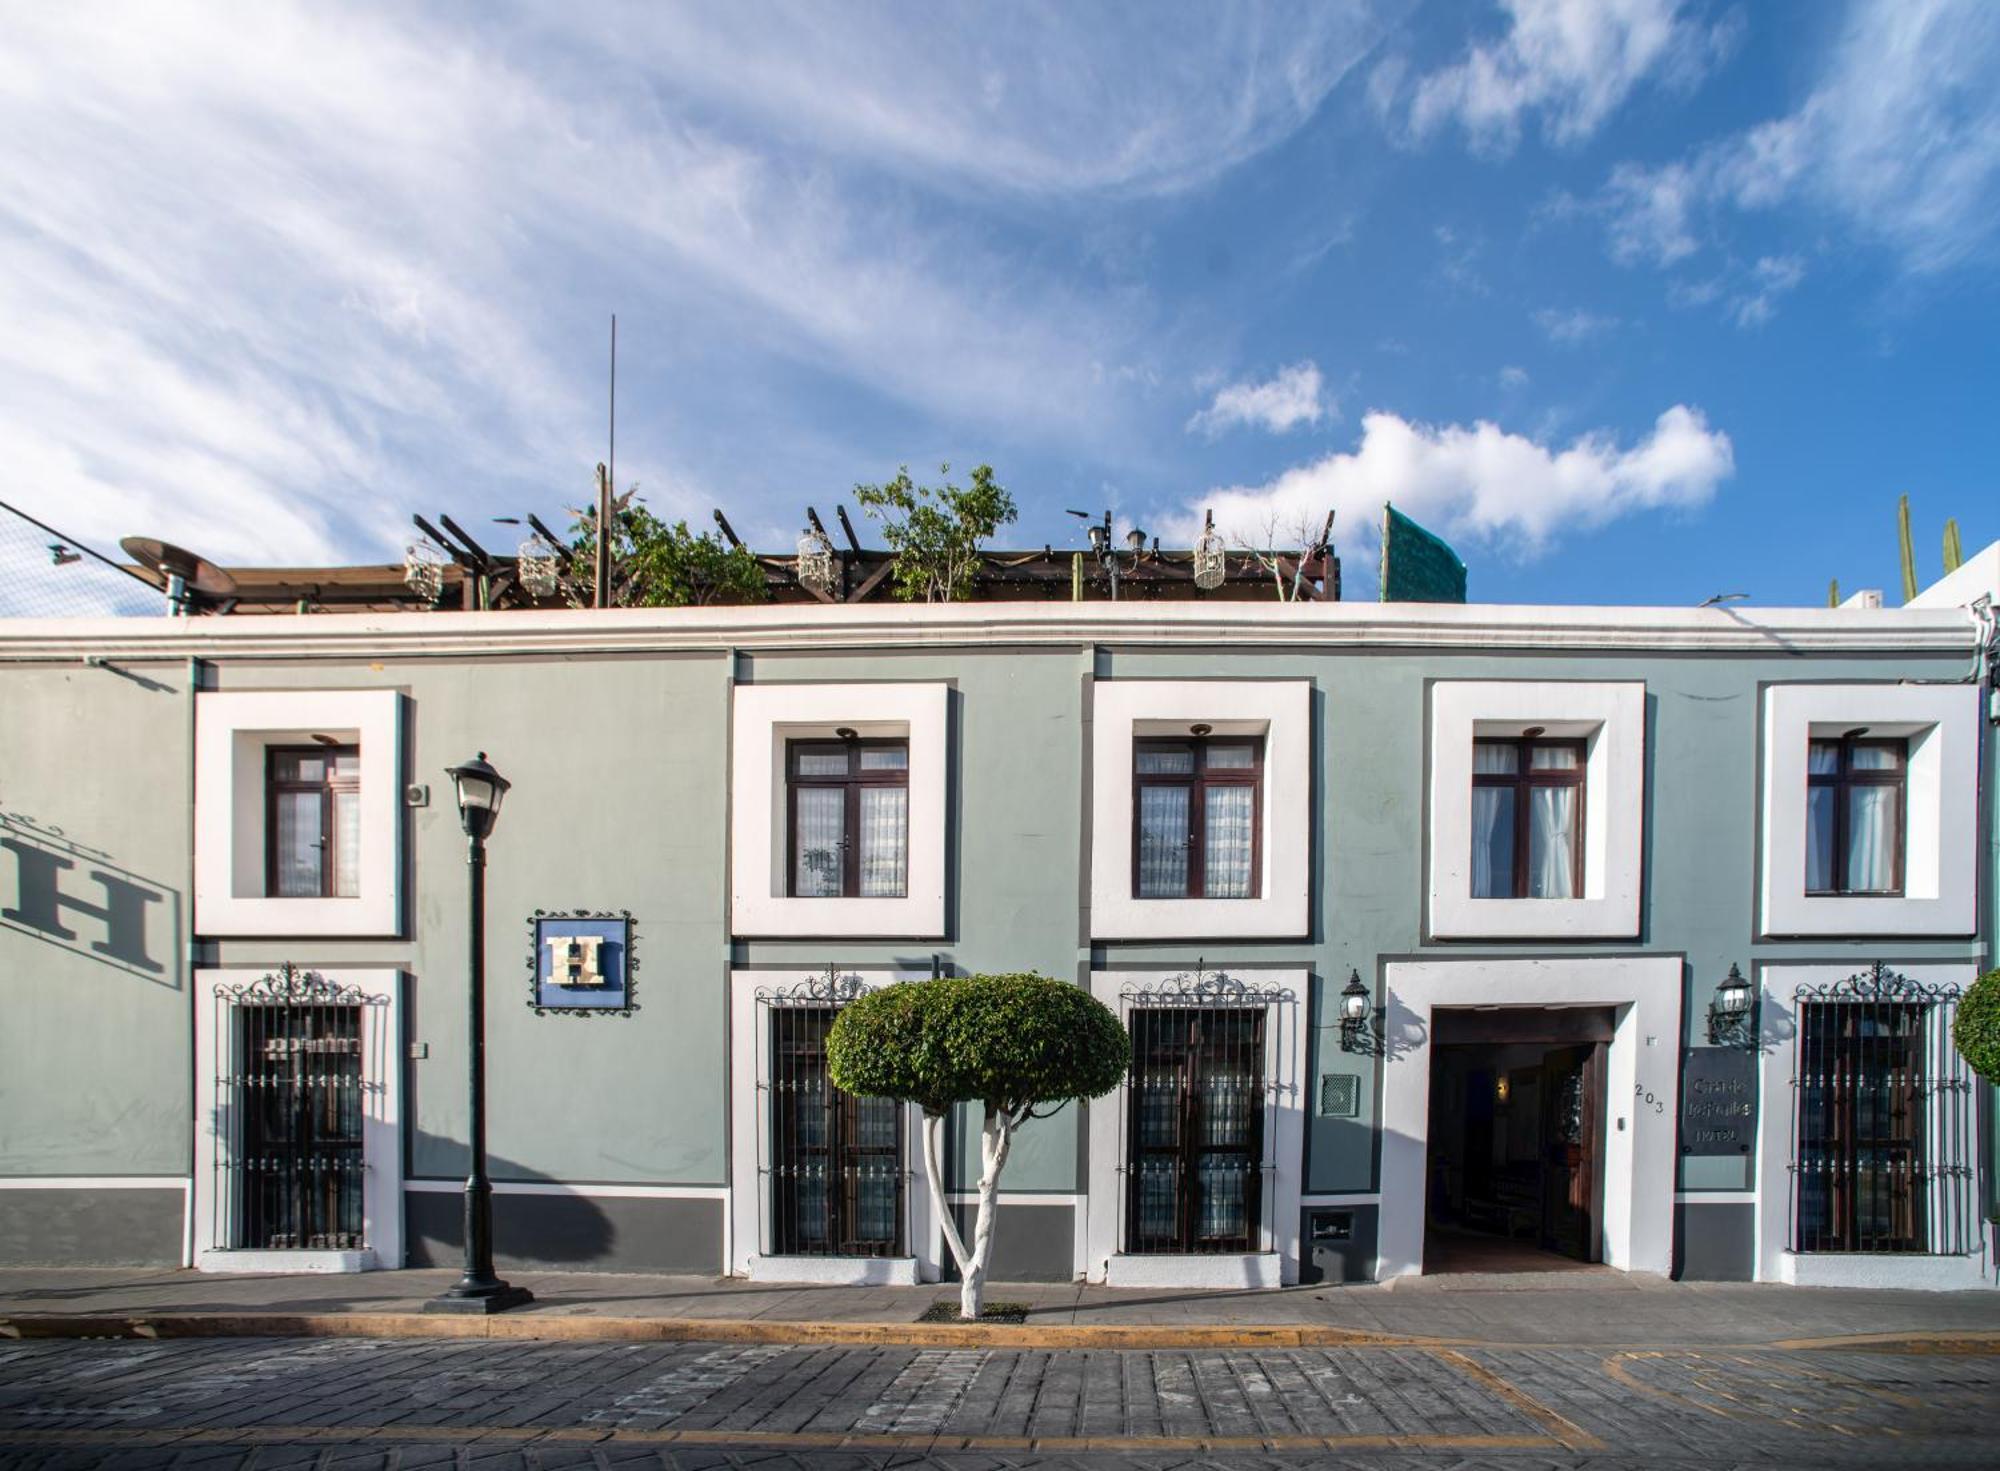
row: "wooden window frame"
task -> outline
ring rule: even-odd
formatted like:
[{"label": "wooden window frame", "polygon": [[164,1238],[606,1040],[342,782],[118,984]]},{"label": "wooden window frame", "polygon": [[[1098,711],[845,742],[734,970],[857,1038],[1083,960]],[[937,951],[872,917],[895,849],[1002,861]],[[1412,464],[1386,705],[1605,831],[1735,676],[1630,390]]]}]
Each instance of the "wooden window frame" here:
[{"label": "wooden window frame", "polygon": [[[1528,892],[1530,844],[1529,793],[1534,787],[1572,787],[1575,791],[1570,836],[1571,860],[1571,898],[1584,898],[1584,836],[1586,829],[1588,742],[1585,738],[1556,738],[1541,736],[1474,736],[1475,753],[1480,746],[1510,746],[1516,749],[1516,770],[1511,773],[1479,773],[1475,757],[1472,779],[1473,788],[1512,788],[1516,792],[1513,811],[1513,893],[1471,896],[1476,899],[1544,899]],[[1531,755],[1535,749],[1567,749],[1576,753],[1576,766],[1569,768],[1533,768]]]},{"label": "wooden window frame", "polygon": [[[360,753],[359,744],[327,744],[267,746],[265,773],[265,897],[275,899],[340,897],[339,847],[335,837],[335,793],[353,793],[358,803],[361,783],[359,771]],[[278,891],[278,815],[281,796],[304,792],[320,794],[320,848],[322,856],[319,892],[315,895],[281,895]],[[305,755],[317,756],[326,762],[327,777],[318,782],[279,779],[280,761]],[[351,778],[333,776],[335,759],[350,755],[356,763],[356,774]],[[360,892],[360,873],[353,876],[356,895]]]},{"label": "wooden window frame", "polygon": [[[1265,836],[1263,800],[1266,747],[1264,735],[1137,736],[1132,743],[1132,817],[1130,871],[1131,896],[1136,900],[1173,902],[1183,900],[1254,900],[1260,898]],[[1153,787],[1179,787],[1189,789],[1188,871],[1186,893],[1149,896],[1141,893],[1142,789]],[[1247,786],[1252,789],[1252,834],[1249,893],[1239,896],[1212,896],[1206,893],[1206,834],[1205,791],[1212,786]],[[1190,774],[1140,773],[1139,764],[1142,753],[1167,749],[1192,749],[1195,769]],[[1207,752],[1211,745],[1240,746],[1248,744],[1252,752],[1251,766],[1210,772]]]},{"label": "wooden window frame", "polygon": [[[818,737],[789,739],[786,743],[786,896],[793,899],[860,898],[860,870],[861,792],[864,787],[900,787],[907,792],[909,785],[909,739],[905,737],[869,738]],[[841,884],[839,894],[803,895],[797,892],[798,793],[802,789],[838,789],[844,791]],[[845,751],[848,768],[844,776],[801,776],[798,771],[801,755],[826,752]],[[865,750],[896,749],[904,752],[904,765],[899,769],[862,770],[860,757]],[[909,884],[908,800],[906,796],[903,895],[870,897],[908,897]]]},{"label": "wooden window frame", "polygon": [[[1806,833],[1811,842],[1811,793],[1824,787],[1833,791],[1833,888],[1807,889],[1808,897],[1898,898],[1905,896],[1909,814],[1908,809],[1909,741],[1898,737],[1863,737],[1854,731],[1836,738],[1808,737]],[[1885,889],[1853,889],[1845,886],[1849,863],[1849,789],[1856,786],[1893,786],[1898,793],[1893,865],[1893,886]],[[1852,764],[1855,750],[1864,748],[1893,751],[1897,759],[1893,769],[1855,769]],[[1812,770],[1811,748],[1831,745],[1839,750],[1839,766],[1835,772],[1815,774]]]}]

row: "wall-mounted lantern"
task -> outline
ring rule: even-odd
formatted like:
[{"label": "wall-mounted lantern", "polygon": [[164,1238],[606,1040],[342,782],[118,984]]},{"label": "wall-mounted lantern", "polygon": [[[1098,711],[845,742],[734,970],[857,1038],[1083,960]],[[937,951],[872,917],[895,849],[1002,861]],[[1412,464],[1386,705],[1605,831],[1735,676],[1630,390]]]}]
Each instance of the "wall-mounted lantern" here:
[{"label": "wall-mounted lantern", "polygon": [[1754,1046],[1755,1036],[1751,1023],[1752,1003],[1752,986],[1743,976],[1738,965],[1733,961],[1727,974],[1717,986],[1709,1007],[1708,1028],[1709,1040],[1713,1045],[1746,1048]]},{"label": "wall-mounted lantern", "polygon": [[1361,981],[1357,969],[1351,969],[1350,980],[1339,994],[1342,1049],[1347,1052],[1372,1056],[1382,1055],[1381,1011],[1373,1006],[1371,994]]}]

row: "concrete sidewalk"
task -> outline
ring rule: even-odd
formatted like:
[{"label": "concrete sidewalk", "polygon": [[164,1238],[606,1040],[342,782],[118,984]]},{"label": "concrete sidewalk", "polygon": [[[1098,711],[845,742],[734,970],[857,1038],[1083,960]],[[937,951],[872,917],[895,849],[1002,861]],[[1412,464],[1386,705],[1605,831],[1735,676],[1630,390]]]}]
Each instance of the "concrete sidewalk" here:
[{"label": "concrete sidewalk", "polygon": [[506,1275],[536,1293],[534,1305],[489,1319],[423,1314],[423,1302],[456,1279],[453,1271],[411,1270],[342,1276],[227,1276],[169,1269],[0,1269],[0,1337],[272,1335],[885,1343],[1071,1348],[1367,1344],[1396,1341],[1491,1346],[1578,1345],[1656,1348],[1871,1340],[2000,1352],[2000,1292],[1930,1293],[1676,1282],[1614,1271],[1411,1278],[1392,1285],[1310,1286],[1261,1293],[1117,1289],[1081,1284],[994,1284],[988,1300],[1025,1303],[1030,1309],[1026,1325],[917,1324],[931,1303],[956,1297],[951,1284],[909,1288],[798,1287],[705,1277],[523,1272]]}]

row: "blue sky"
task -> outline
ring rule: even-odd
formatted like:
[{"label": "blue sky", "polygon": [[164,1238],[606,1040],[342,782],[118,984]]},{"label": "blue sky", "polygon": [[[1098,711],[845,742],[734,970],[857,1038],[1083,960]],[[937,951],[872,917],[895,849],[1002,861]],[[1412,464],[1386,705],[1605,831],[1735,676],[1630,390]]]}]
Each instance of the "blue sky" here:
[{"label": "blue sky", "polygon": [[788,547],[810,502],[826,516],[857,480],[990,461],[1022,506],[1011,543],[1077,545],[1076,506],[1185,544],[1205,509],[1251,541],[1333,510],[1352,596],[1373,596],[1374,519],[1387,498],[1450,537],[1471,566],[1475,600],[1678,604],[1739,590],[1766,604],[1822,603],[1828,581],[1896,590],[1895,497],[1910,494],[1924,579],[1937,575],[1942,519],[1957,515],[1968,551],[1999,536],[2000,5],[1974,0],[1734,5],[1677,0],[1516,0],[1501,4],[1318,0],[1298,5],[117,6],[15,7],[0,33],[0,495],[104,547],[126,533],[166,536],[227,564],[400,559],[412,511],[449,513],[505,550],[517,535],[489,518],[581,504],[604,448],[607,317],[620,319],[618,474],[659,510],[705,524],[713,505],[762,548]]}]

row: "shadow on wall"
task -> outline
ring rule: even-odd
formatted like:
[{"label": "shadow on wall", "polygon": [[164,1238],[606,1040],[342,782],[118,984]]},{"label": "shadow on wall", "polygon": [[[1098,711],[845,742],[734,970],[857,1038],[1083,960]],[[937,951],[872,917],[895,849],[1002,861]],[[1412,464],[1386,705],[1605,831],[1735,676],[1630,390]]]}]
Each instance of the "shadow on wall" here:
[{"label": "shadow on wall", "polygon": [[83,844],[62,829],[17,812],[0,812],[0,915],[0,926],[49,943],[95,963],[110,966],[171,989],[180,989],[181,896],[176,889],[126,871],[101,850]]},{"label": "shadow on wall", "polygon": [[[618,1226],[595,1199],[571,1193],[525,1193],[507,1189],[510,1184],[553,1184],[553,1178],[489,1152],[488,1173],[496,1183],[493,1206],[495,1260],[502,1268],[615,1268],[613,1258],[633,1255],[628,1244],[621,1242]],[[459,1266],[464,1248],[464,1177],[445,1178],[429,1178],[404,1191],[406,1257],[408,1266]],[[411,1142],[412,1159],[463,1158],[465,1141],[415,1130]]]}]

